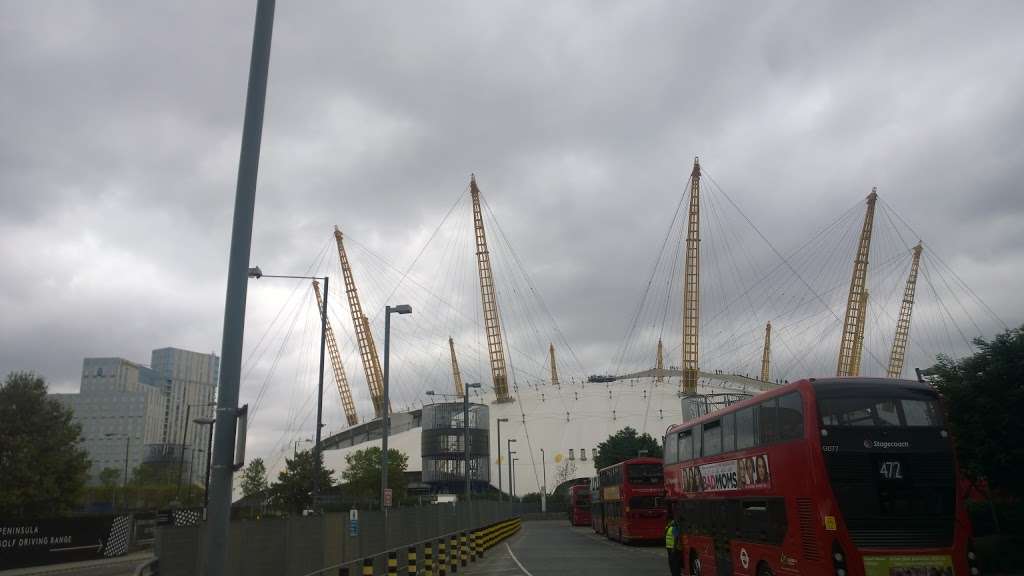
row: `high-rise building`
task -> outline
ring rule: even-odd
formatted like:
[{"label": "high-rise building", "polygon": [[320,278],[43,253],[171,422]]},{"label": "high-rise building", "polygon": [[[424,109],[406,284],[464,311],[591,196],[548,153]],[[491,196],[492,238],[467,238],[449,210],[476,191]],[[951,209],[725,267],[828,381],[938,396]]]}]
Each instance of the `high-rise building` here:
[{"label": "high-rise building", "polygon": [[[161,442],[166,408],[166,397],[156,372],[146,367],[121,358],[86,358],[83,362],[80,393],[50,395],[74,411],[73,421],[81,425],[84,449],[88,452],[92,465],[89,471],[91,482],[98,483],[100,472],[106,468],[117,469],[122,475],[127,461],[128,474],[142,463],[146,444]],[[119,475],[119,484],[124,478]]]},{"label": "high-rise building", "polygon": [[98,475],[105,468],[124,469],[126,448],[129,473],[142,464],[163,464],[180,469],[183,481],[202,483],[206,469],[205,453],[212,427],[193,423],[196,418],[213,418],[215,410],[213,405],[219,374],[219,358],[214,354],[205,354],[174,348],[162,348],[153,351],[149,368],[121,358],[84,358],[80,393],[51,395],[73,410],[74,420],[82,426],[83,445],[93,463],[89,473],[93,483],[98,482]]}]

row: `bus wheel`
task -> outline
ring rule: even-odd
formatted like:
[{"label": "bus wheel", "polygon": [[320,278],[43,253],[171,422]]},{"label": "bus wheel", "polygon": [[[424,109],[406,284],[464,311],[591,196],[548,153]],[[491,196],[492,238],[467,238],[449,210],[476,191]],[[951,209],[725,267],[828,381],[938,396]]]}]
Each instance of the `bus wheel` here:
[{"label": "bus wheel", "polygon": [[691,549],[688,555],[690,559],[690,576],[701,576],[701,563],[699,557],[697,553],[694,549]]},{"label": "bus wheel", "polygon": [[773,576],[773,572],[769,566],[763,562],[758,565],[757,576]]}]

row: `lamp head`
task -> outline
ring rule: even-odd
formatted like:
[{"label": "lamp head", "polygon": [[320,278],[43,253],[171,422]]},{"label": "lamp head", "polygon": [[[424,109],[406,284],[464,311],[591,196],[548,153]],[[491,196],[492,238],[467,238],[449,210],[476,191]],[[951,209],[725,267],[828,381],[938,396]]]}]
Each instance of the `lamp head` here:
[{"label": "lamp head", "polygon": [[499,418],[498,417],[497,422],[507,422],[510,420],[507,418]]},{"label": "lamp head", "polygon": [[193,419],[194,423],[202,425],[211,425],[215,422],[215,418],[197,418]]},{"label": "lamp head", "polygon": [[259,266],[255,266],[248,269],[248,277],[258,279],[262,277],[263,273]]},{"label": "lamp head", "polygon": [[407,304],[403,304],[401,305],[397,305],[393,307],[388,307],[388,311],[400,314],[411,314],[412,310],[411,306]]}]

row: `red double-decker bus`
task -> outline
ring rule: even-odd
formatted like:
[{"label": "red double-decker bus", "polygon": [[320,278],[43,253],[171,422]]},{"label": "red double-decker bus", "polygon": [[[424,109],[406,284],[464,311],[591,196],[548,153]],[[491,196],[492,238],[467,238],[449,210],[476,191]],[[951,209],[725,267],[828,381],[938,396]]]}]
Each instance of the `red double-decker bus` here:
[{"label": "red double-decker bus", "polygon": [[769,576],[777,574],[826,574],[840,576],[966,575],[979,574],[971,549],[969,520],[957,487],[959,475],[938,395],[929,385],[912,381],[860,378],[827,378],[795,382],[669,429],[665,438],[665,478],[667,494],[684,537],[680,553],[691,575],[716,574]]},{"label": "red double-decker bus", "polygon": [[598,475],[603,515],[603,533],[609,538],[625,543],[632,541],[660,539],[663,535],[666,522],[662,462],[660,458],[641,457],[627,460],[600,470]]},{"label": "red double-decker bus", "polygon": [[590,489],[589,485],[583,484],[578,484],[570,487],[569,512],[570,522],[572,526],[591,526],[591,508]]}]

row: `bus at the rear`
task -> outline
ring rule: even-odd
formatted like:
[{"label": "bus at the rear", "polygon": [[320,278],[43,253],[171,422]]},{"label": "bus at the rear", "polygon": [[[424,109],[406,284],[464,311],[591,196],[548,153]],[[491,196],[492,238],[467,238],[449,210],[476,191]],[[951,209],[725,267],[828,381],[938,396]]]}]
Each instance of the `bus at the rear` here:
[{"label": "bus at the rear", "polygon": [[971,549],[969,521],[958,487],[959,473],[938,394],[927,384],[910,381],[862,378],[829,378],[795,382],[669,429],[665,438],[665,477],[667,494],[685,538],[681,560],[691,574],[747,574],[761,576],[784,574],[825,574],[837,576],[964,575],[979,574]]},{"label": "bus at the rear", "polygon": [[570,522],[572,526],[591,526],[591,510],[590,489],[589,484],[578,484],[570,487],[569,512]]},{"label": "bus at the rear", "polygon": [[625,543],[646,540],[656,540],[663,537],[666,521],[662,462],[660,458],[641,457],[627,460],[600,470],[598,476],[601,494],[601,507],[604,515],[603,527],[606,537]]}]

